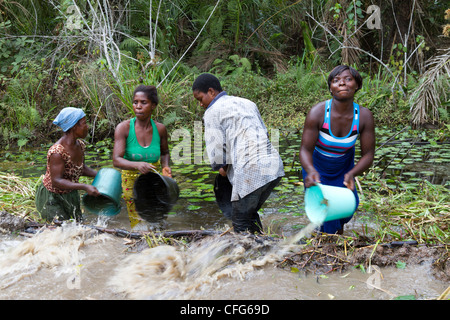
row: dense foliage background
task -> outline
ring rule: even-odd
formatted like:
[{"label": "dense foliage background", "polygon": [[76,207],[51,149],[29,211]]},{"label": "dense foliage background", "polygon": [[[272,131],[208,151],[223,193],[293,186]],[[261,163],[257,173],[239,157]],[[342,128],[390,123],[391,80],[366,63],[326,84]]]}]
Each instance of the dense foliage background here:
[{"label": "dense foliage background", "polygon": [[[196,120],[200,121],[203,113],[191,93],[192,80],[203,71],[212,72],[219,76],[226,91],[230,94],[243,96],[257,102],[268,127],[275,127],[284,131],[300,131],[307,111],[311,106],[327,97],[326,77],[329,71],[338,64],[351,64],[363,74],[364,88],[358,93],[357,101],[373,111],[378,125],[442,126],[448,120],[450,63],[449,36],[450,11],[443,1],[405,0],[221,0],[54,0],[40,1],[28,0],[12,1],[0,0],[0,144],[6,149],[33,145],[54,140],[60,133],[51,123],[61,108],[68,106],[81,107],[88,113],[91,131],[90,140],[97,141],[112,136],[116,123],[131,116],[131,92],[140,83],[157,85],[161,99],[156,117],[172,130],[178,127],[191,128]],[[370,9],[378,5],[379,12]]]}]

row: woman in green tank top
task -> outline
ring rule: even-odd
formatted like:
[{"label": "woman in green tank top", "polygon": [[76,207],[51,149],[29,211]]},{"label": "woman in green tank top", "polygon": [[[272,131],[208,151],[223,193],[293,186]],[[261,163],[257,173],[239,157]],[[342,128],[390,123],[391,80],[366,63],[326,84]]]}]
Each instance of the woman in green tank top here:
[{"label": "woman in green tank top", "polygon": [[113,155],[113,165],[118,168],[122,169],[122,179],[123,197],[127,205],[128,212],[132,229],[134,229],[142,220],[135,211],[133,199],[133,188],[134,182],[139,175],[161,168],[162,175],[172,177],[171,170],[169,166],[170,157],[168,145],[168,135],[166,127],[162,124],[151,119],[152,114],[158,103],[157,89],[153,86],[140,85],[135,90],[133,96],[133,110],[135,114],[134,118],[122,122],[116,127],[115,134],[115,141]]}]

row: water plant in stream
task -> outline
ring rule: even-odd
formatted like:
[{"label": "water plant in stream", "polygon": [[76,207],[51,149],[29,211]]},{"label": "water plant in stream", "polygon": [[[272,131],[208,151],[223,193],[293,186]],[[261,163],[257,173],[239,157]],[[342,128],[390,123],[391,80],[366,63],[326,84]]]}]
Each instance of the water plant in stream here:
[{"label": "water plant in stream", "polygon": [[41,178],[23,178],[13,174],[1,173],[0,171],[0,209],[14,214],[23,217],[29,216],[30,219],[38,220],[39,216],[36,212],[34,200],[36,187],[41,181]]},{"label": "water plant in stream", "polygon": [[369,188],[365,188],[369,184],[367,181],[363,182],[363,190],[375,189],[379,190],[366,193],[365,199],[362,203],[362,211],[376,217],[378,228],[374,235],[382,241],[401,240],[414,240],[419,243],[436,244],[436,243],[447,244],[450,242],[450,196],[447,187],[442,185],[433,185],[425,179],[417,185],[415,189],[403,188],[403,191],[396,190],[395,192],[390,189],[382,179],[375,183]]}]

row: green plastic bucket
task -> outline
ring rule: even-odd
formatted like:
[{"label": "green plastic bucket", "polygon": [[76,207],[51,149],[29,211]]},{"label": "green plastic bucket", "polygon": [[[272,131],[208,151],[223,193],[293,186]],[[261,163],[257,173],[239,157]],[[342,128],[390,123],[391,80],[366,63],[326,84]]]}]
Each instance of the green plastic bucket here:
[{"label": "green plastic bucket", "polygon": [[121,178],[121,174],[118,170],[111,168],[102,168],[97,173],[92,184],[97,188],[101,195],[97,197],[85,194],[83,198],[83,203],[86,210],[94,214],[110,216],[118,214],[121,209],[121,197],[122,193]]},{"label": "green plastic bucket", "polygon": [[356,208],[356,199],[354,193],[350,189],[343,187],[339,187],[317,184],[306,189],[305,198],[305,211],[310,221],[316,225],[320,225],[326,221],[341,219],[350,217],[354,212]]},{"label": "green plastic bucket", "polygon": [[161,175],[156,172],[150,172],[146,174],[142,174],[136,179],[133,190],[134,201],[136,210],[140,217],[149,222],[157,222],[165,219],[168,213],[179,198],[179,188],[175,180],[169,177]]}]

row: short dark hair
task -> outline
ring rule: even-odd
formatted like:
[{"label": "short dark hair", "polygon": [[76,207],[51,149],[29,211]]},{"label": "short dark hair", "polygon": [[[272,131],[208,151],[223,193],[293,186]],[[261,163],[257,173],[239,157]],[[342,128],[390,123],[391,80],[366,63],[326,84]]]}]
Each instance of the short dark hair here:
[{"label": "short dark hair", "polygon": [[209,88],[211,88],[221,93],[222,89],[220,82],[217,77],[213,75],[208,73],[204,73],[197,77],[194,82],[192,87],[192,91],[197,91],[197,90],[201,92],[206,93],[208,92]]},{"label": "short dark hair", "polygon": [[358,71],[351,67],[346,65],[340,65],[336,67],[330,72],[330,73],[328,77],[328,86],[329,90],[332,80],[343,72],[347,70],[349,70],[351,75],[352,75],[358,85],[357,91],[362,88],[363,79],[362,78]]},{"label": "short dark hair", "polygon": [[134,90],[133,97],[134,97],[137,92],[141,92],[145,93],[147,97],[150,101],[156,105],[159,103],[159,100],[156,87],[154,86],[140,85]]}]

